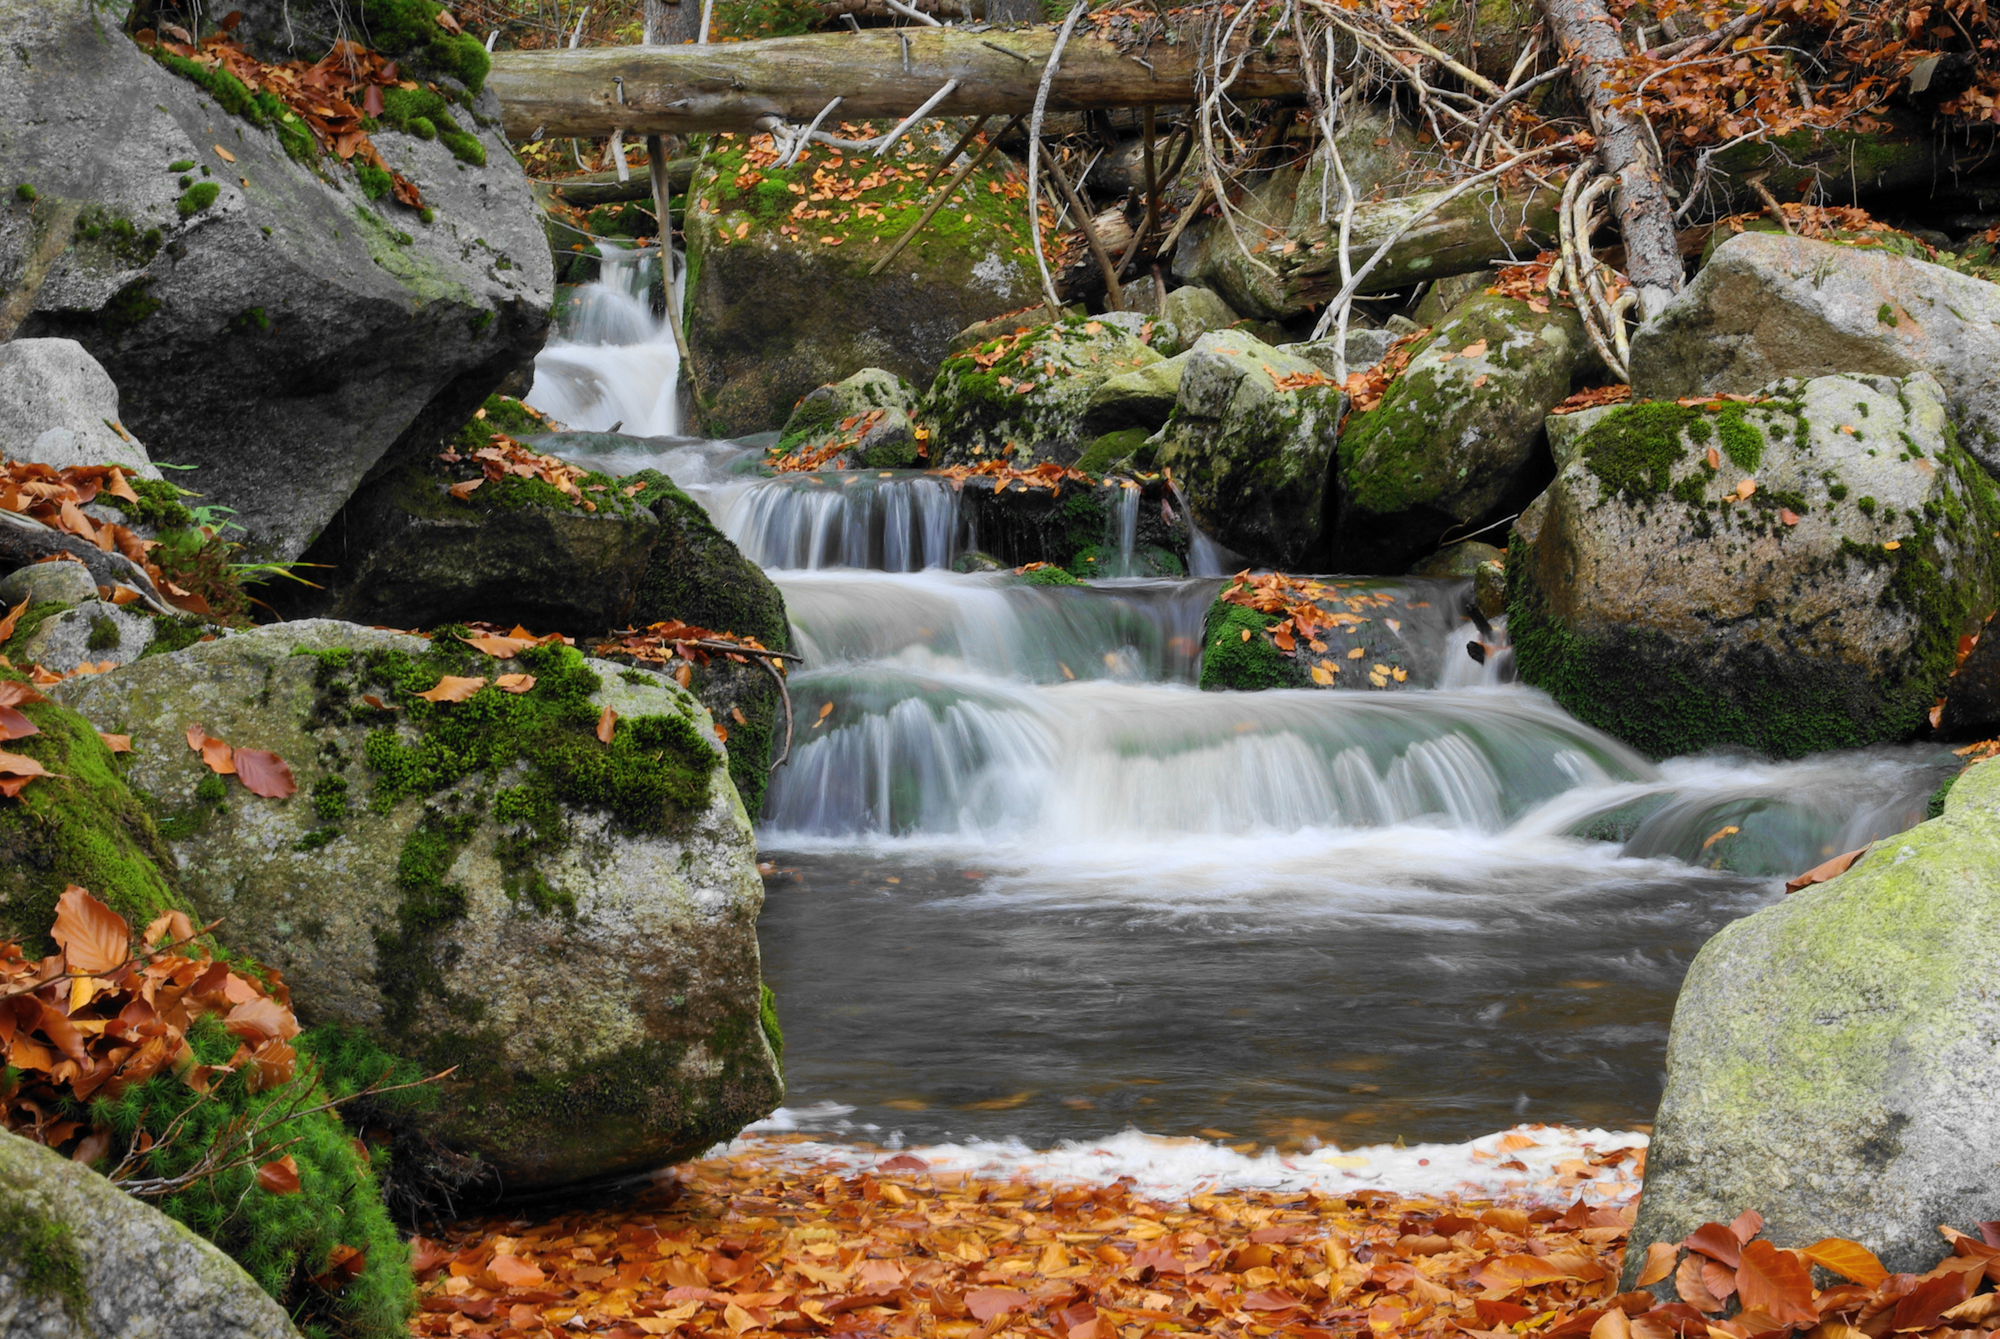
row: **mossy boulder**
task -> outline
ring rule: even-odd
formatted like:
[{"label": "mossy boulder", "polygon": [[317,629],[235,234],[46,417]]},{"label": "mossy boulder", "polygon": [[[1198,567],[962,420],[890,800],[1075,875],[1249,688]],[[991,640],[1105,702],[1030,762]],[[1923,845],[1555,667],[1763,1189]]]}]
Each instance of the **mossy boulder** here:
[{"label": "mossy boulder", "polygon": [[1156,344],[1162,352],[1180,352],[1192,347],[1203,334],[1230,328],[1240,317],[1214,290],[1199,284],[1188,284],[1167,292],[1162,304]]},{"label": "mossy boulder", "polygon": [[936,463],[972,465],[1002,457],[1024,468],[1047,461],[1072,464],[1096,435],[1085,426],[1092,394],[1102,383],[1162,361],[1146,341],[1146,323],[1128,315],[1119,320],[1070,316],[1057,323],[1041,324],[979,343],[943,361],[921,411],[933,432],[932,455]]},{"label": "mossy boulder", "polygon": [[121,1191],[97,1173],[31,1141],[0,1130],[0,1329],[20,1339],[66,1339],[80,1335],[146,1335],[166,1339],[296,1339],[298,1334],[284,1310],[228,1256],[166,1215]]},{"label": "mossy boulder", "polygon": [[[510,1193],[638,1171],[688,1156],[768,1112],[781,1096],[775,1055],[763,1025],[755,925],[762,897],[751,830],[707,711],[666,676],[592,660],[557,644],[495,662],[447,634],[434,641],[319,619],[242,633],[50,690],[100,728],[131,735],[130,780],[154,799],[196,918],[226,918],[228,943],[283,971],[307,1025],[341,1024],[432,1070],[458,1065],[426,1130],[449,1147],[481,1158]],[[183,736],[193,723],[241,748],[268,748],[289,762],[299,789],[290,799],[264,799],[208,773]],[[446,675],[532,674],[535,683],[519,694],[490,684],[456,704],[418,698]],[[609,744],[598,739],[605,708],[615,713]]]},{"label": "mossy boulder", "polygon": [[717,136],[692,184],[686,229],[689,275],[686,317],[697,420],[712,435],[733,437],[777,428],[806,393],[872,366],[926,385],[956,333],[970,324],[1035,300],[1039,286],[1018,198],[1024,190],[1016,168],[982,168],[878,276],[868,272],[924,210],[924,179],[956,134],[925,127],[904,138],[886,158],[813,146],[789,169],[770,167],[769,137]]},{"label": "mossy boulder", "polygon": [[[266,94],[261,101],[231,77],[182,62],[180,74],[138,48],[117,26],[122,14],[48,0],[23,0],[0,15],[11,75],[0,87],[0,179],[35,182],[38,198],[0,200],[0,275],[39,276],[20,336],[71,338],[90,353],[118,388],[122,424],[159,460],[200,467],[190,486],[231,503],[253,556],[296,558],[377,465],[432,446],[540,348],[548,325],[553,275],[527,179],[498,131],[498,100],[429,60],[435,37],[484,73],[479,40],[450,38],[428,0],[375,0],[343,7],[342,37],[364,31],[387,52],[406,44],[405,68],[449,93],[463,139],[488,160],[474,168],[444,143],[384,128],[373,137],[386,162],[422,190],[430,221],[333,156],[317,157],[304,125]],[[279,30],[293,22],[306,60],[329,49],[304,27],[311,5],[266,6]],[[180,202],[213,193],[207,206],[184,212]],[[234,35],[246,39],[263,19],[245,19]],[[37,249],[57,248],[43,274]]]},{"label": "mossy boulder", "polygon": [[1188,355],[1184,354],[1148,364],[1097,383],[1086,401],[1083,429],[1094,442],[1103,435],[1138,428],[1154,431],[1166,423],[1175,405]]},{"label": "mossy boulder", "polygon": [[825,463],[827,468],[909,468],[918,465],[927,449],[919,439],[914,415],[921,395],[907,379],[880,368],[865,368],[838,382],[817,388],[801,399],[786,421],[778,445],[783,452],[815,454],[838,441],[842,446],[838,457]]},{"label": "mossy boulder", "polygon": [[1541,428],[1548,411],[1570,394],[1573,375],[1587,350],[1577,311],[1561,304],[1537,314],[1524,301],[1480,292],[1456,307],[1415,351],[1407,367],[1375,408],[1348,416],[1339,446],[1338,508],[1333,565],[1337,571],[1399,572],[1453,529],[1461,533],[1496,515],[1517,510],[1538,493],[1551,474]]},{"label": "mossy boulder", "polygon": [[1803,1244],[1829,1237],[1852,1239],[1872,1249],[1890,1272],[1921,1273],[1951,1253],[1937,1226],[1977,1223],[2000,1197],[2000,1177],[1992,1158],[1994,1107],[1986,1095],[1999,986],[1987,948],[2000,926],[2000,766],[1981,763],[1957,778],[1938,818],[1879,842],[1846,873],[1724,927],[1697,954],[1682,985],[1668,1047],[1665,1084],[1625,1269],[1629,1288],[1650,1243],[1679,1241],[1705,1221],[1727,1222],[1746,1209],[1758,1211],[1773,1242]]},{"label": "mossy boulder", "polygon": [[1775,378],[1810,378],[1843,371],[1900,377],[1927,370],[1944,388],[1960,443],[1990,472],[2000,473],[2000,380],[1993,375],[2000,358],[2000,286],[1881,248],[1863,248],[1747,231],[1721,244],[1695,279],[1659,316],[1634,332],[1630,362],[1636,395],[1667,400],[1704,394],[1752,392]]},{"label": "mossy boulder", "polygon": [[1172,416],[1154,440],[1157,462],[1177,479],[1196,522],[1207,534],[1256,563],[1302,570],[1319,570],[1328,517],[1328,477],[1345,396],[1315,364],[1274,348],[1239,330],[1205,334],[1187,355]]},{"label": "mossy boulder", "polygon": [[1931,377],[1840,376],[1773,385],[1757,403],[1638,403],[1603,413],[1571,447],[1570,461],[1514,528],[1506,571],[1509,624],[1520,678],[1547,691],[1579,718],[1658,758],[1730,743],[1785,757],[1903,737],[1919,728],[1953,668],[1957,638],[1975,629],[2000,594],[2000,489],[1952,440],[1943,393]]},{"label": "mossy boulder", "polygon": [[1393,692],[1438,687],[1447,663],[1445,657],[1464,654],[1443,635],[1460,622],[1455,596],[1464,589],[1461,582],[1418,579],[1401,581],[1331,580],[1311,583],[1312,603],[1319,611],[1321,651],[1306,638],[1295,638],[1289,651],[1278,645],[1271,631],[1287,616],[1253,609],[1217,596],[1206,614],[1199,684],[1204,690],[1329,689]]}]

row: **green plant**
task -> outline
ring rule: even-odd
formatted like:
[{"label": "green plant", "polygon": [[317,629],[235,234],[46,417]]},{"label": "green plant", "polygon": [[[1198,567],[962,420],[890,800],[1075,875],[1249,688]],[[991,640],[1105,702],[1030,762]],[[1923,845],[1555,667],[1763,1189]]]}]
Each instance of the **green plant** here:
[{"label": "green plant", "polygon": [[220,185],[212,181],[204,181],[192,186],[180,196],[176,203],[176,210],[182,219],[187,219],[211,206],[219,196]]},{"label": "green plant", "polygon": [[32,203],[38,199],[39,194],[36,188],[30,183],[22,182],[15,187],[15,197],[25,203]]}]

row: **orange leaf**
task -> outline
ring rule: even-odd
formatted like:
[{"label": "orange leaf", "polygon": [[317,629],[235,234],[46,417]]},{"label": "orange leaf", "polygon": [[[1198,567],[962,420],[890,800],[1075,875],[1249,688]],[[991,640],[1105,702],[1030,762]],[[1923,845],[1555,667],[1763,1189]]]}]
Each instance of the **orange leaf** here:
[{"label": "orange leaf", "polygon": [[12,707],[21,705],[47,701],[46,697],[29,685],[16,680],[0,680],[0,706]]},{"label": "orange leaf", "polygon": [[596,726],[596,735],[600,742],[607,744],[612,742],[615,728],[615,724],[618,719],[617,713],[608,705],[602,710]]},{"label": "orange leaf", "polygon": [[508,1254],[496,1254],[487,1268],[504,1287],[528,1287],[544,1282],[546,1277],[541,1269],[526,1261]]},{"label": "orange leaf", "polygon": [[39,728],[23,714],[11,707],[0,707],[0,740],[12,740],[32,736],[40,733]]},{"label": "orange leaf", "polygon": [[1497,1257],[1486,1262],[1474,1276],[1474,1280],[1483,1287],[1497,1290],[1512,1291],[1525,1287],[1562,1281],[1568,1277],[1566,1272],[1543,1258],[1527,1254],[1514,1254]]},{"label": "orange leaf", "polygon": [[1678,1247],[1670,1242],[1655,1242],[1648,1246],[1646,1260],[1637,1280],[1637,1287],[1648,1287],[1664,1279],[1674,1270]]},{"label": "orange leaf", "polygon": [[[1834,857],[1787,882],[1785,890],[1789,893],[1799,891],[1806,887],[1829,881],[1843,873],[1871,848],[1872,844]],[[1837,1272],[1845,1272],[1830,1263],[1822,1262]],[[1827,1239],[1834,1242],[1839,1239]]]},{"label": "orange leaf", "polygon": [[71,884],[58,901],[56,919],[49,936],[60,946],[69,970],[103,976],[124,964],[130,956],[131,928],[125,920],[83,888]]},{"label": "orange leaf", "polygon": [[265,750],[243,749],[235,751],[233,761],[240,782],[252,793],[263,797],[285,799],[296,793],[297,786],[288,765],[276,754]]},{"label": "orange leaf", "polygon": [[476,636],[461,639],[490,657],[502,659],[512,658],[523,650],[539,644],[536,638],[516,636]]},{"label": "orange leaf", "polygon": [[523,694],[531,690],[537,682],[534,675],[517,673],[501,675],[495,681],[495,686],[503,691],[515,694]]},{"label": "orange leaf", "polygon": [[1796,526],[1801,519],[1798,515],[1787,508],[1780,508],[1780,521],[1787,526]]},{"label": "orange leaf", "polygon": [[37,777],[54,775],[47,772],[37,760],[21,755],[0,751],[0,776],[6,776],[32,779]]},{"label": "orange leaf", "polygon": [[0,618],[0,643],[12,638],[18,619],[27,608],[30,601],[24,600],[19,604],[13,607],[4,618]]},{"label": "orange leaf", "polygon": [[1713,1314],[1723,1311],[1725,1303],[1711,1294],[1704,1281],[1703,1267],[1706,1262],[1701,1256],[1690,1254],[1681,1260],[1675,1275],[1675,1289],[1680,1299],[1701,1312]]},{"label": "orange leaf", "polygon": [[[1808,1271],[1795,1254],[1781,1250],[1766,1240],[1753,1240],[1741,1245],[1741,1258],[1736,1273],[1738,1293],[1744,1310],[1763,1310],[1782,1323],[1801,1325],[1815,1324],[1819,1318],[1813,1305],[1814,1291]],[[1961,1279],[1959,1296],[1950,1304],[1963,1300],[1963,1283]]]},{"label": "orange leaf", "polygon": [[112,753],[116,754],[133,752],[130,735],[113,734],[99,731],[99,736]]},{"label": "orange leaf", "polygon": [[447,491],[452,497],[462,500],[467,499],[472,492],[480,487],[485,481],[484,476],[472,480],[459,483],[450,486]]},{"label": "orange leaf", "polygon": [[362,699],[365,704],[377,711],[394,711],[398,708],[384,702],[380,697],[374,694],[364,694]]},{"label": "orange leaf", "polygon": [[1887,1278],[1887,1271],[1874,1254],[1860,1244],[1844,1239],[1827,1238],[1803,1248],[1801,1252],[1808,1260],[1865,1287],[1875,1288]]},{"label": "orange leaf", "polygon": [[279,1195],[292,1195],[300,1192],[300,1184],[296,1162],[293,1156],[287,1155],[281,1159],[263,1165],[257,1171],[256,1180],[259,1187],[269,1193]]},{"label": "orange leaf", "polygon": [[466,677],[443,675],[436,687],[415,695],[431,702],[463,702],[486,685],[488,681],[485,677]]}]

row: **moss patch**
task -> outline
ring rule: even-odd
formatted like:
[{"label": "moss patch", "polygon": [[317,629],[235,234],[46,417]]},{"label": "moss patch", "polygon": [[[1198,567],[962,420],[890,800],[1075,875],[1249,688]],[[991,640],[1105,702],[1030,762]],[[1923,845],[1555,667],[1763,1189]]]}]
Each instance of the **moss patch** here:
[{"label": "moss patch", "polygon": [[1310,682],[1308,670],[1298,659],[1284,656],[1263,633],[1280,619],[1218,598],[1211,606],[1205,618],[1202,662],[1199,684],[1202,689],[1247,691],[1307,687]]},{"label": "moss patch", "polygon": [[81,1256],[69,1226],[52,1218],[0,1187],[0,1258],[15,1263],[21,1270],[21,1288],[31,1299],[58,1301],[73,1323],[83,1328],[88,1322],[88,1298],[85,1289]]}]

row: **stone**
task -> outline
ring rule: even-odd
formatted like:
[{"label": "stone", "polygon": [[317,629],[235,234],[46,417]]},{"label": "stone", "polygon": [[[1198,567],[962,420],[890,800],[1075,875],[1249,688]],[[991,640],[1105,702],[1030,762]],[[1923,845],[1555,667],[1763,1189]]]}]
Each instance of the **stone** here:
[{"label": "stone", "polygon": [[1296,570],[1326,570],[1315,561],[1322,553],[1329,472],[1345,397],[1315,364],[1272,347],[1239,330],[1206,334],[1187,355],[1173,416],[1154,438],[1158,465],[1172,470],[1198,527],[1255,563]]},{"label": "stone", "polygon": [[0,581],[0,603],[10,609],[24,601],[32,605],[52,602],[75,605],[97,600],[99,596],[94,577],[82,563],[58,561],[32,564],[17,570]]},{"label": "stone", "polygon": [[[816,454],[838,440],[844,443],[839,455],[855,468],[909,468],[919,465],[920,448],[913,416],[921,394],[903,377],[880,368],[864,368],[841,381],[815,389],[800,400],[783,427],[779,445],[786,451]],[[850,420],[861,420],[844,429],[841,425]]]},{"label": "stone", "polygon": [[332,572],[314,576],[326,589],[308,596],[287,589],[287,612],[411,629],[472,620],[591,636],[625,623],[658,534],[657,522],[642,501],[627,498],[607,481],[603,493],[588,494],[598,510],[585,511],[543,484],[540,498],[499,492],[501,486],[488,482],[464,500],[450,496],[444,483],[425,468],[409,464],[364,487],[338,514],[306,559],[331,564]]},{"label": "stone", "polygon": [[1547,491],[1515,526],[1507,566],[1509,624],[1520,679],[1550,692],[1570,713],[1657,758],[1733,744],[1784,757],[1904,737],[1921,726],[1954,665],[1957,638],[1976,629],[2000,593],[2000,487],[1949,440],[1944,393],[1927,373],[1910,377],[1840,376],[1774,384],[1754,403],[1722,402],[1718,411],[1664,401],[1622,406],[1595,419]]},{"label": "stone", "polygon": [[[1383,582],[1326,581],[1306,587],[1310,600],[1328,620],[1319,634],[1330,647],[1324,654],[1313,652],[1303,639],[1295,639],[1293,654],[1282,652],[1267,631],[1285,618],[1216,598],[1205,615],[1200,687],[1205,690],[1321,689],[1372,692],[1401,692],[1439,687],[1447,664],[1465,656],[1462,641],[1449,637],[1461,621],[1456,581],[1428,579],[1397,579]],[[1370,617],[1354,624],[1331,621],[1350,612],[1346,602],[1363,590],[1370,598]]]},{"label": "stone", "polygon": [[1047,461],[1072,464],[1093,437],[1084,427],[1091,395],[1102,382],[1162,361],[1161,356],[1118,323],[1099,318],[1066,317],[1061,323],[1038,325],[1021,334],[1000,336],[945,359],[925,400],[921,415],[933,432],[932,459],[938,465],[970,465],[1003,457],[1024,468]]},{"label": "stone", "polygon": [[1083,430],[1094,437],[1134,426],[1154,430],[1165,423],[1173,410],[1188,355],[1182,354],[1105,379],[1092,389],[1085,407]]},{"label": "stone", "polygon": [[1939,733],[1946,738],[1988,738],[2000,731],[2000,640],[1989,618],[1980,630],[1976,642],[1952,675],[1946,687],[1944,704],[1938,724]]},{"label": "stone", "polygon": [[1493,545],[1477,541],[1462,541],[1439,550],[1412,566],[1408,574],[1414,577],[1463,580],[1473,578],[1481,566],[1495,562],[1504,562],[1505,551]]},{"label": "stone", "polygon": [[[1018,198],[1005,192],[1016,169],[990,165],[971,175],[949,208],[934,216],[880,276],[867,273],[922,211],[920,194],[899,195],[895,180],[862,188],[854,202],[812,203],[805,193],[820,193],[814,173],[867,179],[859,157],[842,169],[829,166],[827,150],[814,146],[790,169],[749,164],[745,137],[716,144],[693,181],[687,210],[688,267],[686,313],[696,420],[711,437],[738,436],[781,426],[803,395],[872,366],[926,386],[964,327],[1040,300],[1040,281],[1026,248]],[[954,136],[944,133],[941,142],[881,159],[909,173],[950,148]],[[792,211],[830,208],[840,211],[839,218],[811,219]]]},{"label": "stone", "polygon": [[1553,413],[1544,418],[1544,429],[1552,458],[1557,468],[1561,469],[1575,459],[1575,446],[1593,426],[1607,415],[1618,411],[1622,405],[1607,405],[1589,408],[1567,413]]},{"label": "stone", "polygon": [[1280,349],[1306,359],[1331,376],[1339,376],[1336,352],[1344,349],[1347,374],[1365,372],[1380,363],[1402,335],[1388,329],[1349,329],[1344,346],[1333,338],[1278,345]]},{"label": "stone", "polygon": [[1166,296],[1160,318],[1161,335],[1156,342],[1163,352],[1188,350],[1206,333],[1231,328],[1241,317],[1211,289],[1198,284],[1189,284],[1172,290]]},{"label": "stone", "polygon": [[1882,251],[1748,231],[1721,244],[1694,280],[1662,313],[1632,334],[1631,366],[1635,395],[1647,399],[1672,399],[1704,394],[1753,392],[1772,380],[1851,372],[1900,377],[1927,370],[1944,388],[1960,443],[1990,472],[2000,473],[2000,382],[1992,373],[2000,358],[2000,286],[1929,263]]},{"label": "stone", "polygon": [[143,445],[109,426],[120,422],[119,390],[100,364],[75,340],[63,338],[29,338],[0,343],[0,455],[9,460],[44,463],[59,468],[77,465],[116,464],[144,478],[160,478]]},{"label": "stone", "polygon": [[[438,44],[419,29],[399,56],[407,72],[452,93],[460,129],[429,140],[384,126],[371,134],[385,161],[422,191],[432,222],[386,195],[371,200],[351,165],[317,153],[298,122],[255,125],[139,49],[108,15],[55,0],[23,0],[0,11],[0,47],[21,54],[0,91],[0,175],[11,186],[0,206],[0,289],[12,288],[34,265],[37,246],[71,239],[40,278],[19,335],[76,340],[118,385],[124,425],[158,460],[199,467],[188,485],[235,510],[250,557],[295,559],[377,464],[428,449],[465,419],[500,381],[541,347],[552,298],[552,269],[527,180],[498,128],[499,105],[490,91],[470,90],[430,58]],[[314,60],[329,47],[301,26],[301,54]],[[487,164],[477,168],[454,157],[446,137]],[[21,201],[11,184],[33,184],[38,199]],[[292,5],[291,20],[303,25],[308,6]]]},{"label": "stone", "polygon": [[1450,531],[1461,532],[1518,509],[1538,492],[1549,474],[1542,433],[1544,416],[1567,396],[1586,342],[1580,319],[1571,307],[1535,314],[1525,302],[1480,291],[1453,311],[1428,338],[1415,345],[1409,363],[1375,408],[1348,417],[1339,451],[1335,570],[1363,572],[1400,571]]},{"label": "stone", "polygon": [[1482,269],[1463,274],[1446,276],[1432,282],[1409,316],[1420,327],[1437,325],[1468,299],[1480,293],[1495,280],[1491,269]]},{"label": "stone", "polygon": [[1628,1288],[1650,1243],[1678,1241],[1705,1221],[1729,1222],[1745,1208],[1761,1212],[1767,1239],[1800,1247],[1830,1236],[1854,1240],[1873,1250],[1890,1273],[1922,1273],[1951,1252],[1937,1225],[1972,1225],[1988,1215],[2000,1189],[1990,1150],[2000,1130],[1987,1093],[2000,978],[1986,949],[2000,928],[2000,767],[1982,762],[1957,777],[1938,818],[1879,842],[1845,873],[1723,927],[1698,952],[1681,987],[1668,1047],[1665,1085],[1626,1261]]},{"label": "stone", "polygon": [[140,658],[156,636],[159,625],[153,617],[132,606],[122,607],[96,600],[94,589],[91,600],[42,620],[28,635],[18,640],[10,650],[10,657],[17,657],[22,664],[37,664],[54,673],[68,674],[84,663],[125,665]]},{"label": "stone", "polygon": [[120,1190],[91,1169],[17,1135],[0,1130],[0,1332],[17,1339],[69,1339],[79,1335],[166,1339],[297,1339],[298,1334],[282,1307],[262,1290],[235,1261],[179,1223]]},{"label": "stone", "polygon": [[[692,1155],[772,1110],[781,1095],[768,997],[761,992],[755,926],[762,899],[753,836],[708,712],[664,674],[589,659],[558,644],[497,661],[466,647],[321,619],[263,626],[47,690],[99,729],[132,736],[129,781],[149,796],[197,919],[225,918],[227,944],[283,971],[304,1023],[348,1025],[433,1071],[455,1064],[427,1133],[490,1166],[508,1194],[643,1171]],[[182,737],[193,721],[239,748],[269,748],[289,763],[300,793],[267,800],[211,777]],[[521,696],[491,684],[464,704],[432,704],[412,696],[445,668],[464,677],[528,673],[537,681]],[[611,747],[595,738],[604,708],[616,713]]]}]

